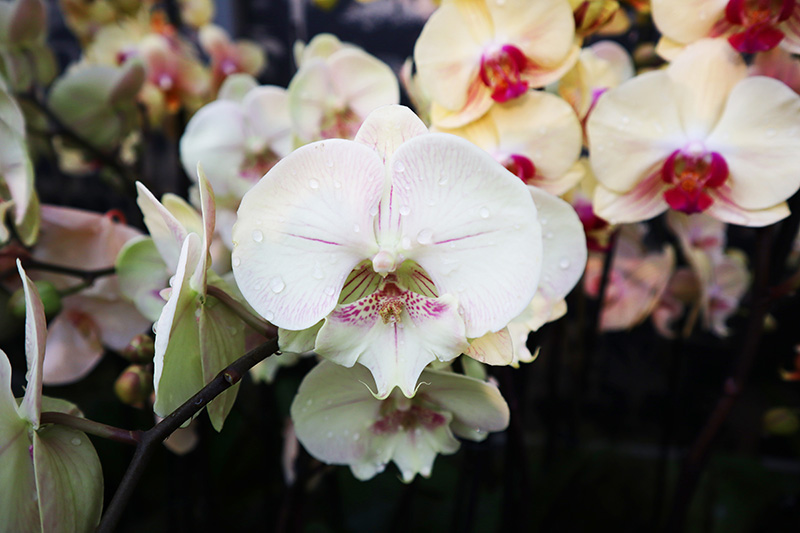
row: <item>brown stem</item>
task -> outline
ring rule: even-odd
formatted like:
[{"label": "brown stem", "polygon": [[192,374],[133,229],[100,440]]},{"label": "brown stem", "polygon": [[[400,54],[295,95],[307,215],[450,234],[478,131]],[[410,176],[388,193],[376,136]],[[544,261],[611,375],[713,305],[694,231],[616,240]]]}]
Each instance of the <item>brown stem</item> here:
[{"label": "brown stem", "polygon": [[222,289],[212,285],[207,285],[207,294],[217,299],[225,305],[244,322],[253,329],[264,337],[269,338],[277,336],[277,328],[273,325],[262,318],[253,314],[242,304]]},{"label": "brown stem", "polygon": [[751,308],[749,317],[736,366],[730,376],[725,380],[721,397],[686,456],[676,489],[671,512],[666,528],[667,532],[679,532],[685,529],[686,516],[698,482],[712,450],[714,442],[733,408],[746,383],[758,352],[759,341],[763,332],[764,320],[773,301],[766,296],[770,293],[768,288],[772,234],[772,227],[758,228],[756,240],[754,282],[751,297]]},{"label": "brown stem", "polygon": [[152,428],[142,433],[133,458],[122,480],[97,529],[98,533],[109,533],[115,529],[126,505],[147,464],[160,443],[190,419],[217,396],[241,380],[248,370],[267,357],[278,351],[277,337],[252,350],[218,373],[214,379],[177,409]]},{"label": "brown stem", "polygon": [[42,412],[40,418],[40,424],[56,424],[70,427],[89,434],[131,445],[138,445],[141,441],[143,432],[139,430],[127,430],[104,424],[87,419],[59,412]]}]

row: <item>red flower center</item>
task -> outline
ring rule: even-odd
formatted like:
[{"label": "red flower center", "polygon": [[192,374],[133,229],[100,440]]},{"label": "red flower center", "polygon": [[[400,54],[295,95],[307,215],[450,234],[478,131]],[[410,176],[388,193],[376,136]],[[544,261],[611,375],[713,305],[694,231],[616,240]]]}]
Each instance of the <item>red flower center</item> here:
[{"label": "red flower center", "polygon": [[510,154],[502,163],[507,169],[518,177],[526,184],[531,184],[536,174],[536,168],[533,162],[528,158],[522,155],[516,154]]},{"label": "red flower center", "polygon": [[730,0],[726,6],[725,17],[727,22],[735,26],[743,26],[742,30],[735,33],[729,37],[730,44],[737,50],[744,53],[753,53],[767,51],[778,45],[785,35],[777,26],[791,16],[797,4],[796,0]]},{"label": "red flower center", "polygon": [[527,91],[529,82],[521,80],[521,75],[529,63],[525,55],[516,47],[512,45],[505,45],[492,53],[486,53],[481,57],[480,74],[481,81],[492,90],[492,99],[500,103],[519,97]]},{"label": "red flower center", "polygon": [[706,190],[722,187],[728,177],[729,173],[727,164],[722,156],[715,152],[709,152],[698,154],[677,150],[669,156],[662,168],[662,177],[663,181],[674,186],[664,192],[664,197],[669,206],[676,210],[689,214],[703,212],[713,204],[713,200]]}]

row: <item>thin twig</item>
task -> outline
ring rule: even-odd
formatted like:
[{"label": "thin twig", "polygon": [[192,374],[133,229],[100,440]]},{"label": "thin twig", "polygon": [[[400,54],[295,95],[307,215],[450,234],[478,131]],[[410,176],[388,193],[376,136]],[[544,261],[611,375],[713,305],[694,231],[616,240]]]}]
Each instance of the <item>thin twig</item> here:
[{"label": "thin twig", "polygon": [[31,258],[23,259],[23,266],[27,269],[44,271],[76,277],[80,278],[84,281],[89,284],[93,283],[97,278],[113,275],[117,272],[114,266],[101,269],[91,270],[85,270],[42,262]]},{"label": "thin twig", "polygon": [[226,306],[244,322],[253,329],[264,337],[269,338],[277,336],[277,327],[268,322],[262,318],[253,314],[242,304],[222,289],[212,285],[207,285],[207,294],[217,299]]},{"label": "thin twig", "polygon": [[220,372],[213,380],[176,410],[148,431],[143,432],[133,458],[111,502],[108,506],[97,530],[98,533],[109,533],[115,529],[130,498],[149,461],[159,444],[220,394],[241,380],[248,370],[264,359],[278,351],[278,339],[274,338],[249,352]]},{"label": "thin twig", "polygon": [[141,442],[143,432],[140,430],[127,430],[93,421],[88,419],[59,412],[42,412],[40,418],[41,424],[56,424],[70,427],[86,433],[119,442],[136,446]]}]

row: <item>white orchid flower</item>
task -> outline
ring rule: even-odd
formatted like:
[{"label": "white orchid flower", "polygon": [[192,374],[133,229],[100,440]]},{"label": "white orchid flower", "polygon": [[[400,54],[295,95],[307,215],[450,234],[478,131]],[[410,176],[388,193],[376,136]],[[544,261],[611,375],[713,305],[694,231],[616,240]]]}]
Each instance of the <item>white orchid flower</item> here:
[{"label": "white orchid flower", "polygon": [[314,348],[320,355],[347,367],[359,362],[372,371],[379,398],[386,398],[397,385],[408,398],[414,395],[420,373],[432,361],[450,361],[467,348],[468,340],[501,330],[530,303],[538,287],[542,263],[542,234],[535,203],[523,183],[485,152],[461,138],[441,133],[430,133],[411,111],[401,106],[385,106],[368,116],[354,141],[333,139],[304,146],[280,161],[242,200],[234,230],[233,273],[244,297],[259,314],[283,329],[296,330],[319,327]]}]

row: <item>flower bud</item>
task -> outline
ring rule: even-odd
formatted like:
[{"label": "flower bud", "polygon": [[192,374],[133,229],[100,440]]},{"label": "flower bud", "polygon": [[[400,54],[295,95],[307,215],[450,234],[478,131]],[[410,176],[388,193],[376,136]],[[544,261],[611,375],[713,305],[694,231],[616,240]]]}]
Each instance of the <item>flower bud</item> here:
[{"label": "flower bud", "polygon": [[[44,306],[45,314],[48,320],[60,312],[62,308],[61,296],[55,286],[51,282],[39,280],[34,283],[38,291]],[[21,319],[25,319],[25,298],[23,288],[20,288],[12,294],[8,302],[8,308],[11,314],[15,317]]]},{"label": "flower bud", "polygon": [[114,390],[117,397],[124,403],[136,407],[142,407],[152,392],[153,390],[153,378],[152,371],[142,365],[136,365],[134,364],[125,369],[117,379],[114,385]]},{"label": "flower bud", "polygon": [[139,364],[146,364],[152,362],[154,355],[154,341],[152,337],[146,334],[139,334],[132,338],[129,344],[122,350],[121,355],[127,360],[132,363]]}]

